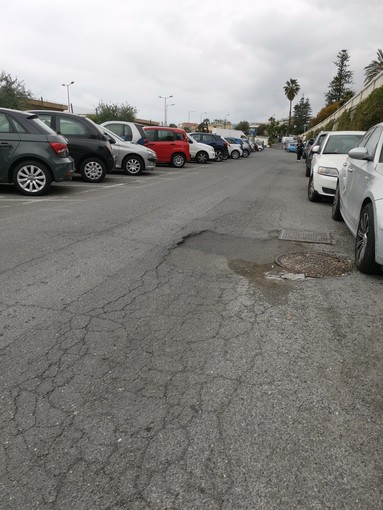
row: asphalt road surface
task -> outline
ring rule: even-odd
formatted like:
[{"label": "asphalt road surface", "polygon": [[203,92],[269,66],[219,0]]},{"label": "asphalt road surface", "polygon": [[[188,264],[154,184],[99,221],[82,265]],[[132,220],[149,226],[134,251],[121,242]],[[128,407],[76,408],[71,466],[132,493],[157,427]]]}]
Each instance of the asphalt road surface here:
[{"label": "asphalt road surface", "polygon": [[[1,389],[0,510],[118,510],[129,509],[231,510],[382,509],[383,323],[383,276],[365,276],[353,270],[341,276],[305,278],[275,264],[276,257],[286,254],[332,256],[353,260],[353,240],[345,225],[331,220],[331,203],[308,203],[304,163],[296,163],[295,155],[276,149],[269,149],[245,159],[205,165],[190,164],[182,169],[162,167],[147,175],[133,177],[118,173],[109,176],[104,183],[93,185],[77,180],[54,186],[49,196],[32,199],[19,195],[11,186],[0,186],[1,269],[0,276],[0,373]],[[293,240],[279,239],[281,232],[293,232]],[[317,243],[298,240],[309,232]]]}]

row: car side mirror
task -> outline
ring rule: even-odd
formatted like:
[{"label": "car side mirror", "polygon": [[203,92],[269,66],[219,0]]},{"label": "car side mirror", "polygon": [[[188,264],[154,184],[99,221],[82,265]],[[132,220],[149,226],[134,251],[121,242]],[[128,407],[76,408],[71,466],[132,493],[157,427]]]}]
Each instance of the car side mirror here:
[{"label": "car side mirror", "polygon": [[189,139],[188,138],[188,143],[191,144],[193,144],[193,141]]},{"label": "car side mirror", "polygon": [[111,144],[115,144],[116,142],[116,140],[112,138],[108,138],[109,143]]},{"label": "car side mirror", "polygon": [[357,147],[352,149],[348,152],[348,156],[353,159],[362,160],[367,160],[371,161],[372,158],[369,154],[368,150],[364,147]]},{"label": "car side mirror", "polygon": [[311,149],[312,153],[319,153],[320,149],[320,146],[318,145],[316,145]]}]

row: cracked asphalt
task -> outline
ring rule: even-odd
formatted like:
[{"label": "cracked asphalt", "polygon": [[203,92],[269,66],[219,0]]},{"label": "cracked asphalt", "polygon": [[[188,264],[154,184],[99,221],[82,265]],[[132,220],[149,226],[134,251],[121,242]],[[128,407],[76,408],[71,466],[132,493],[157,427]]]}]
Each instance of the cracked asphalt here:
[{"label": "cracked asphalt", "polygon": [[[331,203],[308,203],[304,166],[282,150],[270,149],[243,160],[204,165],[191,164],[182,169],[159,168],[151,174],[135,178],[116,173],[99,185],[88,185],[77,180],[54,187],[51,194],[34,200],[18,195],[12,187],[0,186],[1,269],[0,274],[0,436],[0,509],[5,510],[171,510],[304,510],[308,509],[379,510],[383,508],[382,476],[383,358],[383,275],[369,277],[354,271],[346,276],[296,280],[268,279],[265,273],[275,270],[275,258],[282,253],[315,251],[353,259],[353,240],[344,224],[331,221]],[[281,228],[332,233],[333,245],[278,240]]]}]

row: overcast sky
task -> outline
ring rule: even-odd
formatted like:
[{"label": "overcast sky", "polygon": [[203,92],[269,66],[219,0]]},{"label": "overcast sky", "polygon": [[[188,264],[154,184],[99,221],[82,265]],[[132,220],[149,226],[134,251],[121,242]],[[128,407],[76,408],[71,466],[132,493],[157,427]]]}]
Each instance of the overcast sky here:
[{"label": "overcast sky", "polygon": [[262,122],[274,115],[279,119],[288,116],[289,104],[282,88],[290,78],[297,79],[301,88],[296,100],[304,96],[309,99],[314,115],[325,105],[324,95],[337,71],[334,62],[339,51],[346,48],[350,56],[350,68],[354,73],[353,90],[358,91],[363,87],[364,67],[376,58],[377,50],[383,47],[383,0],[141,0],[66,0],[62,3],[51,0],[14,0],[1,3],[0,68],[23,82],[35,97],[66,104],[67,88],[61,85],[75,81],[70,87],[70,99],[75,111],[95,108],[99,102],[127,103],[137,108],[137,118],[164,121],[164,100],[158,96],[174,96],[168,100],[168,123],[200,122],[201,118],[226,118],[234,123],[244,120]]}]

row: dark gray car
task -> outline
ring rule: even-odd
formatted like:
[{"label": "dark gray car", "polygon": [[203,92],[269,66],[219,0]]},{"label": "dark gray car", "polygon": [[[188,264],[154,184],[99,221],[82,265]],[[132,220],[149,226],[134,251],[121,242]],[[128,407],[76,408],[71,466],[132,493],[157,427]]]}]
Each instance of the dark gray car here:
[{"label": "dark gray car", "polygon": [[57,182],[71,179],[74,171],[74,161],[69,155],[68,146],[66,140],[40,121],[35,114],[10,109],[0,108],[0,183],[13,183],[22,194],[33,196],[42,195],[48,191],[53,180]]}]

